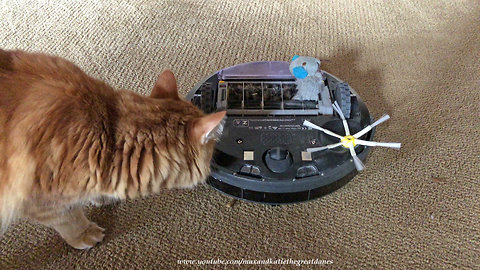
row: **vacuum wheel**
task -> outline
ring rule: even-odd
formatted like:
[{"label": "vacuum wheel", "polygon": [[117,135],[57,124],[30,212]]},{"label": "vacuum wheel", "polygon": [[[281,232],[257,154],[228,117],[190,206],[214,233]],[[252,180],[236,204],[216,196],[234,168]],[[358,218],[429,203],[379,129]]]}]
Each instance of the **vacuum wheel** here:
[{"label": "vacuum wheel", "polygon": [[335,92],[335,99],[341,108],[344,115],[347,119],[350,118],[351,110],[351,95],[350,88],[348,84],[343,82],[344,83],[339,83],[337,84],[334,92]]}]

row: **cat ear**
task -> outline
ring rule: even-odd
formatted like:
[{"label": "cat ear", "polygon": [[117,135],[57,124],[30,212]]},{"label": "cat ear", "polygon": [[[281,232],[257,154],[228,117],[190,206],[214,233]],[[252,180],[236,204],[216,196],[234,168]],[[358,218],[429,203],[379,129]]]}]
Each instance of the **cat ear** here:
[{"label": "cat ear", "polygon": [[180,99],[178,93],[177,85],[175,77],[172,71],[168,70],[164,70],[159,76],[157,80],[151,93],[150,97],[159,99],[161,98],[165,98]]},{"label": "cat ear", "polygon": [[204,116],[193,121],[191,130],[190,130],[192,138],[198,142],[205,144],[212,139],[219,139],[223,131],[224,119],[227,111],[223,111]]}]

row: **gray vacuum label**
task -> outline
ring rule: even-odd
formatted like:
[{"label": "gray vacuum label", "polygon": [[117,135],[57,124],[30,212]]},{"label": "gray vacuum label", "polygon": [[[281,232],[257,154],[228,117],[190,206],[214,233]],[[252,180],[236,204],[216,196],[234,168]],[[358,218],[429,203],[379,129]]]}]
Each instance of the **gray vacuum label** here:
[{"label": "gray vacuum label", "polygon": [[237,128],[246,128],[254,130],[306,130],[307,127],[302,126],[297,119],[290,118],[284,119],[264,119],[253,118],[249,119],[233,119],[233,126]]}]

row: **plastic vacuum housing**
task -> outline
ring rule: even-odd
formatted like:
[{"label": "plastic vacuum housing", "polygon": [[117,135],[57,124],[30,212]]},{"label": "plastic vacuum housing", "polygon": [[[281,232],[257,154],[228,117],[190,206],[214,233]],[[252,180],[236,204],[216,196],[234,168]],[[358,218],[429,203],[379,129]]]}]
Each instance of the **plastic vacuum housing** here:
[{"label": "plastic vacuum housing", "polygon": [[[339,134],[345,135],[342,122],[331,107],[332,102],[337,101],[347,119],[352,135],[373,121],[366,106],[352,88],[345,82],[328,73],[323,70],[325,86],[318,100],[310,101],[293,100],[296,90],[295,79],[289,70],[289,62],[273,62],[255,62],[236,65],[216,72],[196,85],[188,94],[186,98],[206,113],[227,110],[227,117],[222,136],[216,147],[211,165],[212,169],[211,175],[207,181],[213,188],[236,198],[260,203],[275,204],[292,203],[306,201],[325,195],[343,186],[355,176],[357,172],[348,149],[341,147],[319,152],[306,152],[307,148],[318,147],[338,142],[338,139],[302,125],[304,119]],[[370,148],[358,144],[355,149],[358,156],[364,163]],[[360,138],[364,140],[373,140],[374,128]]]}]

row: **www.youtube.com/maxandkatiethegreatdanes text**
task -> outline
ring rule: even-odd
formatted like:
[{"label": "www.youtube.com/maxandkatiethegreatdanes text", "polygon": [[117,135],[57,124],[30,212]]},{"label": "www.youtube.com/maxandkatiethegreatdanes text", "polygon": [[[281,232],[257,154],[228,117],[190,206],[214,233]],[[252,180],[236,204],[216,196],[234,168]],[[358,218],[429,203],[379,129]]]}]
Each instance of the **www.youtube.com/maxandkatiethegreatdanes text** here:
[{"label": "www.youtube.com/maxandkatiethegreatdanes text", "polygon": [[333,260],[313,259],[304,260],[300,260],[288,258],[289,259],[264,259],[260,260],[240,259],[227,260],[221,259],[192,260],[177,260],[177,264],[186,265],[294,265],[298,266],[305,265],[328,265],[333,264]]}]

